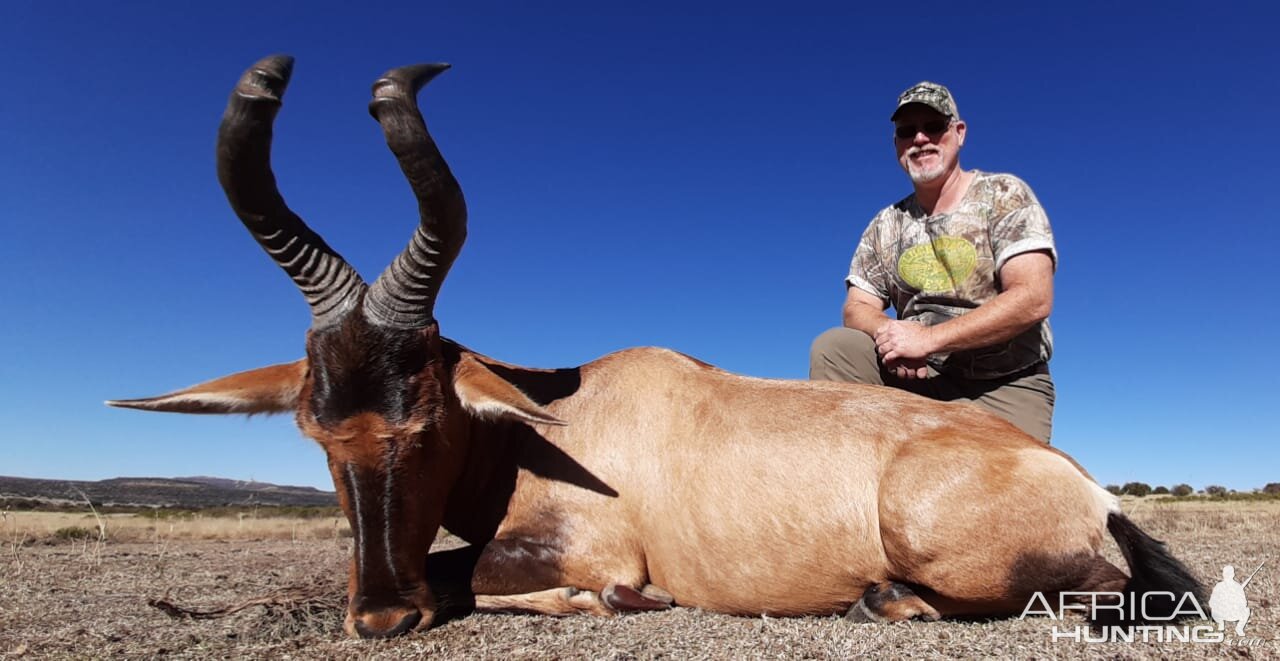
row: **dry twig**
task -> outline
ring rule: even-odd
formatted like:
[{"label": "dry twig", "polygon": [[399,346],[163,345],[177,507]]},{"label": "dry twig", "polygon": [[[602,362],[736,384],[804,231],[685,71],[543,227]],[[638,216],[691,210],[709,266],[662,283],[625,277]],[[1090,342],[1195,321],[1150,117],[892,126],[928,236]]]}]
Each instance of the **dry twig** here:
[{"label": "dry twig", "polygon": [[335,594],[332,585],[316,582],[308,585],[285,588],[229,606],[208,610],[189,608],[177,605],[165,598],[148,600],[148,605],[161,610],[173,618],[203,620],[225,617],[249,608],[260,606],[270,609],[279,608],[293,612],[316,608],[333,609],[342,609],[346,597]]}]

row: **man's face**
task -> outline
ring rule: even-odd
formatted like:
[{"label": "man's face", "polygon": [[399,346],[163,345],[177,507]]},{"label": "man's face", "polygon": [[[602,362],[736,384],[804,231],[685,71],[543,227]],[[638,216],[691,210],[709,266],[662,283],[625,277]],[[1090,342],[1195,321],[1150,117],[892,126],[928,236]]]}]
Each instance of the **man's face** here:
[{"label": "man's face", "polygon": [[960,121],[951,122],[949,117],[921,104],[912,104],[903,108],[894,121],[895,127],[894,142],[899,163],[915,184],[926,184],[937,180],[953,170],[958,165],[958,154],[964,140],[966,125]]}]

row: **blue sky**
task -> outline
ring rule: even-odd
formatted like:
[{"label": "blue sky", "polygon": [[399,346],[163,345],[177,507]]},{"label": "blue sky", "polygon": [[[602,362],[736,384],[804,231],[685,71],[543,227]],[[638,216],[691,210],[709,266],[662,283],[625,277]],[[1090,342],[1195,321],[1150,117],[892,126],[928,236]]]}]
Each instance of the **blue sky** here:
[{"label": "blue sky", "polygon": [[1054,441],[1104,482],[1220,484],[1241,490],[1280,480],[1273,358],[1280,320],[1275,295],[1277,132],[1266,124],[1280,103],[1275,83],[1277,10],[1260,3],[1070,3],[1035,5],[731,3],[690,8],[681,3],[416,3],[413,9],[343,3],[76,3],[16,1],[1,9],[0,143],[0,474],[76,479],[199,474],[331,487],[321,452],[287,418],[189,417],[107,409],[101,400],[158,394],[230,372],[301,357],[309,315],[302,298],[232,216],[214,176],[213,137],[226,97],[240,71],[263,54],[286,51],[298,60],[277,128],[274,167],[289,204],[370,279],[404,246],[416,221],[414,201],[365,106],[373,78],[389,67],[425,60],[454,64],[422,96],[427,121],[469,197],[470,236],[436,307],[444,334],[503,360],[543,367],[575,365],[629,345],[666,345],[742,374],[802,379],[811,338],[838,321],[848,260],[868,219],[910,190],[893,157],[888,118],[897,92],[924,78],[950,85],[969,127],[964,166],[1015,173],[1033,186],[1053,221],[1061,258],[1054,315],[1058,396]]}]

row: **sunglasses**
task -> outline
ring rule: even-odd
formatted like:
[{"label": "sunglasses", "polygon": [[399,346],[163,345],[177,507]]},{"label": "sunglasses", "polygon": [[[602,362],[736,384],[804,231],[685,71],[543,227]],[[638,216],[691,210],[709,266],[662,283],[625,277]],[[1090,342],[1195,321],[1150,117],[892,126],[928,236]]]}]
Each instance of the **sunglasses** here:
[{"label": "sunglasses", "polygon": [[931,137],[936,137],[942,134],[951,126],[951,119],[940,119],[929,121],[920,126],[914,125],[900,125],[895,128],[895,134],[898,139],[906,140],[914,138],[920,131]]}]

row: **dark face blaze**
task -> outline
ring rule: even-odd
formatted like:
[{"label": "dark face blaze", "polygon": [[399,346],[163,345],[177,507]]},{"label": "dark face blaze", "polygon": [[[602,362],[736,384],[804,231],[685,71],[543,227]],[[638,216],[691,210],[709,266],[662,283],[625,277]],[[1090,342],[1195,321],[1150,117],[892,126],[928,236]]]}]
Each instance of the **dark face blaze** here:
[{"label": "dark face blaze", "polygon": [[338,496],[354,535],[354,549],[349,578],[349,603],[345,626],[348,633],[362,637],[387,637],[432,624],[436,605],[426,582],[426,554],[441,524],[447,491],[455,480],[461,462],[460,439],[450,439],[446,426],[448,416],[438,326],[417,330],[394,329],[369,323],[362,315],[350,315],[336,326],[312,332],[308,339],[309,371],[301,393],[297,417],[300,428],[324,447]]}]

